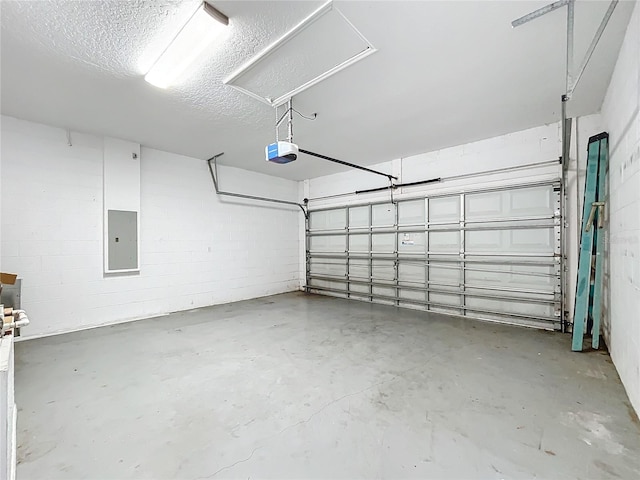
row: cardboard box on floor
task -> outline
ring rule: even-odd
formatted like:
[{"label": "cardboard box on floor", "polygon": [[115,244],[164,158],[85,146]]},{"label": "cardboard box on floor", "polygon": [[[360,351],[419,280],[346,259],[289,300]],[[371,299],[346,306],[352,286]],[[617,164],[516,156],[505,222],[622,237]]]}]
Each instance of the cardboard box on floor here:
[{"label": "cardboard box on floor", "polygon": [[[15,285],[17,278],[17,274],[13,274],[4,272],[0,272],[0,294],[3,289],[3,285]],[[14,318],[12,314],[14,308],[4,308],[1,318],[3,324],[14,322]],[[15,332],[11,330],[5,332],[5,334],[19,334],[18,330],[14,328]]]},{"label": "cardboard box on floor", "polygon": [[17,274],[6,273],[4,272],[0,272],[0,284],[13,285],[15,284],[17,278]]}]

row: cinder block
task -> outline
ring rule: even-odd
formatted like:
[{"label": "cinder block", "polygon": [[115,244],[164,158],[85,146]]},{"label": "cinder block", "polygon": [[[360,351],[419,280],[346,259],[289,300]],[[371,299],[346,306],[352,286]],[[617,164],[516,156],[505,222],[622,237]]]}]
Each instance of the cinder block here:
[{"label": "cinder block", "polygon": [[[141,151],[141,273],[131,276],[103,276],[102,271],[102,137],[74,133],[74,147],[67,146],[65,130],[2,116],[2,166],[3,186],[20,184],[21,197],[11,187],[2,189],[2,265],[23,277],[23,304],[33,322],[23,335],[41,335],[165,313],[189,308],[295,290],[299,287],[299,240],[300,210],[293,208],[266,208],[253,202],[222,202],[215,194],[206,164],[200,160],[146,148]],[[220,172],[226,189],[282,198],[298,199],[298,182],[221,166]],[[62,303],[73,310],[73,314],[51,314],[50,302]],[[178,176],[191,186],[187,189],[174,187]],[[256,276],[256,264],[269,266]],[[227,282],[228,272],[233,272],[234,282]],[[30,198],[26,209],[23,198]]]}]

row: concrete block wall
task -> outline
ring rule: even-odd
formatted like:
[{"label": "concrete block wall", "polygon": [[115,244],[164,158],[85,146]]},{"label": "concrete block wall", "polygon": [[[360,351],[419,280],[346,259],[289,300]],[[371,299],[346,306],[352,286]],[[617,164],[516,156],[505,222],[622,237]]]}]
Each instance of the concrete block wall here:
[{"label": "concrete block wall", "polygon": [[608,213],[609,238],[607,243],[608,270],[605,276],[607,293],[604,323],[605,337],[613,360],[635,410],[640,413],[640,4],[636,3],[601,110],[604,127],[609,133],[610,151]]},{"label": "concrete block wall", "polygon": [[[31,324],[23,333],[25,337],[49,334],[295,290],[299,287],[299,224],[304,220],[299,208],[272,206],[249,201],[222,199],[215,194],[206,163],[200,160],[142,147],[141,155],[141,270],[139,274],[103,275],[103,244],[102,186],[103,137],[72,132],[69,147],[65,130],[3,116],[1,153],[2,169],[2,227],[0,269],[17,273],[23,278],[22,305],[29,313]],[[228,167],[220,167],[221,185],[223,189],[292,200],[298,200],[298,186],[296,182]]]},{"label": "concrete block wall", "polygon": [[[480,181],[485,186],[502,184],[506,182],[517,182],[519,178],[540,179],[557,177],[557,164],[544,167],[537,166],[521,169],[516,172],[496,173],[488,176],[454,179],[450,177],[471,174],[482,174],[487,171],[517,166],[525,167],[530,164],[558,161],[561,151],[559,125],[555,123],[501,136],[382,163],[371,167],[386,173],[391,173],[399,177],[400,182],[412,182],[442,177],[443,182],[417,187],[409,187],[396,192],[399,198],[404,195],[418,195],[422,193],[437,193],[475,188]],[[388,186],[388,182],[385,178],[357,170],[352,170],[341,173],[312,179],[308,181],[309,198],[325,197],[365,189]],[[359,203],[388,198],[389,193],[381,193],[354,195],[311,201],[311,207],[339,204]]]}]

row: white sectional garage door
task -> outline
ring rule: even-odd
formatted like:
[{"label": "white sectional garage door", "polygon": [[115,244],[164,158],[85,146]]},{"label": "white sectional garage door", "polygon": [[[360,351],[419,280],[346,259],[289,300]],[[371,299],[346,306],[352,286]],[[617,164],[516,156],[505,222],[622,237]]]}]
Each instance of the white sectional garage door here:
[{"label": "white sectional garage door", "polygon": [[550,329],[560,329],[561,294],[560,261],[560,189],[558,184],[549,182],[383,203],[349,206],[311,211],[307,236],[307,286],[309,291],[458,315]]}]

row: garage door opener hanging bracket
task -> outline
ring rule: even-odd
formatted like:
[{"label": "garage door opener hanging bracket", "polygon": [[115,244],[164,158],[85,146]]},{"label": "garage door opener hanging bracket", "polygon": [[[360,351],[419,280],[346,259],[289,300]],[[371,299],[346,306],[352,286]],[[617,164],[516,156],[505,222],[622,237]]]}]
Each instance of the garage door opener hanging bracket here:
[{"label": "garage door opener hanging bracket", "polygon": [[[310,116],[305,116],[293,107],[293,99],[291,98],[286,102],[287,107],[286,111],[278,118],[278,107],[275,107],[276,117],[275,131],[277,144],[279,140],[279,129],[286,117],[287,119],[288,130],[287,141],[289,144],[293,144],[293,113],[296,113],[303,118],[314,121],[317,117],[317,113],[314,113]],[[375,170],[366,167],[341,160],[295,146],[298,152],[328,161],[382,176],[386,177],[392,185],[393,180],[399,180],[396,176]]]}]

